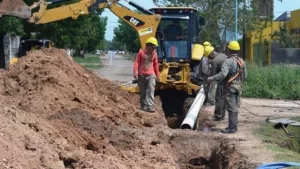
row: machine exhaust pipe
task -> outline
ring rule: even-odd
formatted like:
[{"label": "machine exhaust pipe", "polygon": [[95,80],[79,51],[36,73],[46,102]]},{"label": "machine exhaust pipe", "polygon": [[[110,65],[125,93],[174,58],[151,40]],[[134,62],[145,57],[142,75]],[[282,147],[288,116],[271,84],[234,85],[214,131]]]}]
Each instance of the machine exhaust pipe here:
[{"label": "machine exhaust pipe", "polygon": [[202,107],[205,100],[205,95],[203,86],[201,86],[200,90],[197,95],[190,108],[185,118],[180,127],[182,129],[193,129],[197,119],[198,115],[200,112],[201,107]]}]

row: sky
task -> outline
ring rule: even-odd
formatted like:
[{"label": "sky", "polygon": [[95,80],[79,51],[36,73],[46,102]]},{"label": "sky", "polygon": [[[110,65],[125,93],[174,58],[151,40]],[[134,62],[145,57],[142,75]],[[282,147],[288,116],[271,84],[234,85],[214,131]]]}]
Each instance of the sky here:
[{"label": "sky", "polygon": [[[298,9],[300,9],[300,0],[283,0],[283,2],[279,2],[278,0],[274,0],[274,14],[275,18],[279,16],[286,11],[292,11]],[[118,17],[113,14],[112,12],[107,9],[106,8],[102,15],[104,18],[104,16],[108,17],[107,23],[106,30],[105,38],[108,40],[112,40],[114,35],[113,29],[118,26],[117,20],[118,22]],[[152,0],[133,0],[133,2],[135,2],[146,8],[150,8],[155,7]],[[126,1],[121,1],[121,4],[126,5],[124,6],[130,7]]]}]

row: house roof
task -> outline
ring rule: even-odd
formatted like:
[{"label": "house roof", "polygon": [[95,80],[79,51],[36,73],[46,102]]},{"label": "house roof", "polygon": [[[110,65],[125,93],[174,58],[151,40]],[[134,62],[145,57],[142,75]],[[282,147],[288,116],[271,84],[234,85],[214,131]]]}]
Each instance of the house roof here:
[{"label": "house roof", "polygon": [[275,19],[274,21],[289,21],[291,16],[291,12],[287,11],[285,12]]}]

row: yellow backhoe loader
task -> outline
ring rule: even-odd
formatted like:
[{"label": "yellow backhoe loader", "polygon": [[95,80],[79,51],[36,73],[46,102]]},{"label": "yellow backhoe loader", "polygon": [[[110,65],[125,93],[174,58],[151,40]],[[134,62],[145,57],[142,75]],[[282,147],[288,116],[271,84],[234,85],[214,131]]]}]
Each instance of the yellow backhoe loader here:
[{"label": "yellow backhoe loader", "polygon": [[[156,92],[161,98],[163,106],[166,116],[184,116],[183,107],[190,107],[183,104],[190,98],[195,98],[201,86],[191,82],[192,64],[193,60],[199,61],[203,55],[203,46],[194,42],[198,34],[198,26],[197,9],[186,7],[169,7],[146,9],[131,1],[127,0],[128,4],[136,8],[139,12],[132,11],[123,5],[119,3],[119,0],[82,0],[66,5],[58,6],[59,3],[66,2],[69,0],[61,0],[49,1],[41,0],[28,7],[22,0],[3,0],[0,4],[0,15],[7,15],[16,16],[25,19],[34,24],[43,24],[69,18],[77,19],[81,15],[86,15],[98,9],[107,8],[117,16],[136,30],[142,47],[144,48],[146,40],[150,37],[156,37],[159,42],[159,47],[157,51],[159,57],[160,81],[156,86]],[[172,30],[167,30],[172,23],[180,24],[181,28],[181,32],[180,37],[171,38]],[[129,87],[123,86],[122,89],[134,92],[138,92],[138,87]],[[47,9],[50,4],[56,4],[55,8]],[[33,9],[38,12],[32,12]]]},{"label": "yellow backhoe loader", "polygon": [[37,50],[41,49],[42,47],[45,48],[50,48],[54,46],[54,43],[51,41],[47,39],[23,39],[25,40],[21,40],[17,55],[10,60],[10,65],[17,63],[19,58],[25,56],[28,51]]}]

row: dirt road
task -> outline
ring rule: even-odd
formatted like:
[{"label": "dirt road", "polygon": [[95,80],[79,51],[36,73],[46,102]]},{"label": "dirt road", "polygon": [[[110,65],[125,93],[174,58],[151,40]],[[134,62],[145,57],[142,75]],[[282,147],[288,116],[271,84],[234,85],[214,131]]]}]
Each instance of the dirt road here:
[{"label": "dirt road", "polygon": [[[265,123],[267,117],[273,118],[280,117],[295,117],[299,116],[298,110],[300,109],[300,102],[279,100],[251,99],[243,98],[239,112],[239,131],[237,134],[229,135],[224,136],[237,141],[240,143],[237,146],[243,154],[249,157],[250,159],[259,163],[270,162],[274,161],[274,158],[271,152],[265,148],[262,141],[254,135],[255,130],[258,128],[261,123]],[[117,56],[113,61],[113,65],[109,66],[108,67],[109,61],[107,57],[101,57],[102,61],[106,66],[100,70],[96,70],[95,73],[99,76],[104,77],[110,80],[115,81],[127,81],[132,80],[132,72],[133,62],[125,59],[121,56]],[[220,135],[219,131],[227,126],[227,116],[226,114],[226,119],[221,122],[215,123],[216,127],[214,127],[212,133],[208,133],[208,135]],[[211,116],[213,113],[214,107],[205,107],[206,116]]]},{"label": "dirt road", "polygon": [[117,55],[116,56],[116,57],[112,59],[112,61],[109,60],[111,59],[107,56],[100,57],[102,62],[101,62],[104,66],[103,68],[95,70],[96,75],[100,76],[100,77],[108,79],[112,81],[121,82],[127,82],[131,80],[133,80],[133,62],[129,60],[126,60],[123,56]]}]

